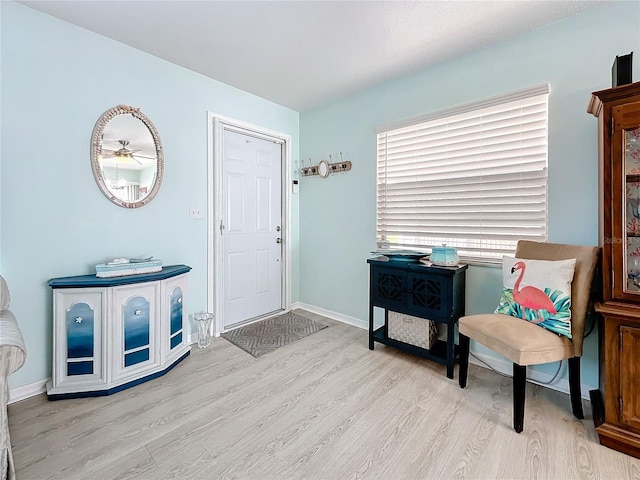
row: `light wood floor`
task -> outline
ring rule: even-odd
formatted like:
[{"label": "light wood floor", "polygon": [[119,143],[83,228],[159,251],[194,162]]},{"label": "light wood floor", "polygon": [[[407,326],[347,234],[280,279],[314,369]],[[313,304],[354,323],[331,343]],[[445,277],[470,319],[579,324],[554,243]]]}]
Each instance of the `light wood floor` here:
[{"label": "light wood floor", "polygon": [[467,389],[461,390],[455,380],[446,379],[444,367],[377,344],[374,352],[369,351],[366,331],[301,311],[308,317],[327,322],[330,327],[265,356],[256,359],[219,337],[208,349],[192,349],[192,355],[163,377],[110,396],[50,402],[42,395],[9,405],[10,428],[18,479],[255,479],[391,479],[640,479],[640,461],[598,445],[589,406],[585,400],[585,421],[572,418],[569,396],[528,383],[524,433],[513,432],[511,380],[471,364]]}]

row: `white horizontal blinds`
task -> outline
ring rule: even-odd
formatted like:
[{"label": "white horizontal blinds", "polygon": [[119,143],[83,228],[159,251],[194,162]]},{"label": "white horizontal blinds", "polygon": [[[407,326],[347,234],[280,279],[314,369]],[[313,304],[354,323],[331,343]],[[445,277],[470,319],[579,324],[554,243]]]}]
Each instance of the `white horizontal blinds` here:
[{"label": "white horizontal blinds", "polygon": [[518,99],[512,94],[482,102],[481,108],[457,107],[453,116],[443,112],[428,120],[380,130],[378,136],[377,242],[380,247],[427,248],[444,244],[456,247],[461,255],[471,259],[491,261],[513,253],[518,239],[547,240],[547,137],[548,85],[517,93]]}]

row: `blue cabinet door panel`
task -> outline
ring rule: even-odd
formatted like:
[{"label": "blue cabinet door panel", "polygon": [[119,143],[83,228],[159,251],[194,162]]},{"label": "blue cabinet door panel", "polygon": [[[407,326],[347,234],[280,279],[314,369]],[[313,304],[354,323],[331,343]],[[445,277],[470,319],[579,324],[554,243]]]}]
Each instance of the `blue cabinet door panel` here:
[{"label": "blue cabinet door panel", "polygon": [[76,303],[66,312],[67,350],[67,358],[85,358],[94,356],[94,311],[85,303]]},{"label": "blue cabinet door panel", "polygon": [[130,353],[125,354],[125,367],[127,367],[149,360],[149,348]]},{"label": "blue cabinet door panel", "polygon": [[84,375],[88,375],[93,374],[93,361],[83,361],[79,362],[67,362],[67,376]]},{"label": "blue cabinet door panel", "polygon": [[150,339],[150,303],[142,297],[133,297],[124,307],[124,339],[125,351],[149,345]]},{"label": "blue cabinet door panel", "polygon": [[182,343],[182,333],[179,333],[171,338],[170,345],[171,350]]},{"label": "blue cabinet door panel", "polygon": [[170,330],[170,334],[172,335],[178,332],[182,327],[183,312],[183,308],[182,301],[183,293],[181,288],[177,287],[174,290],[170,298],[171,311]]}]

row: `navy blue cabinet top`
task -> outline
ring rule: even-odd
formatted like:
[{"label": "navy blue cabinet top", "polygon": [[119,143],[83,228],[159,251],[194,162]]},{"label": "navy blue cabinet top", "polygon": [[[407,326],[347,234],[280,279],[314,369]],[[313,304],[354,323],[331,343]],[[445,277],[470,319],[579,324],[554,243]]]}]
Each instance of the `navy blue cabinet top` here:
[{"label": "navy blue cabinet top", "polygon": [[375,257],[367,260],[367,263],[373,266],[395,268],[404,270],[410,272],[435,274],[448,276],[449,275],[453,276],[467,270],[469,265],[465,264],[461,264],[456,266],[447,266],[427,265],[420,262],[392,261],[386,259],[386,257]]},{"label": "navy blue cabinet top", "polygon": [[53,289],[66,288],[110,287],[124,285],[141,283],[167,279],[190,271],[192,267],[185,265],[164,266],[160,272],[129,275],[116,277],[100,278],[95,275],[87,275],[53,278],[48,283]]}]

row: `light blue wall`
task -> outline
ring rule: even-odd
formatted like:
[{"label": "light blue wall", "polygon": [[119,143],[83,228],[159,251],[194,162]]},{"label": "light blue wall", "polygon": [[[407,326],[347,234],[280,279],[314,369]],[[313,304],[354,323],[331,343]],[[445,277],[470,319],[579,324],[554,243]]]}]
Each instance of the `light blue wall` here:
[{"label": "light blue wall", "polygon": [[[635,80],[640,70],[640,6],[635,2],[616,3],[539,30],[500,45],[377,87],[325,108],[299,115],[295,112],[14,3],[0,2],[1,44],[0,266],[12,289],[12,308],[18,317],[29,349],[27,364],[9,379],[12,388],[44,380],[51,372],[51,298],[46,282],[52,277],[91,273],[95,263],[114,256],[156,255],[167,264],[186,263],[194,268],[190,277],[190,312],[206,309],[206,221],[187,219],[190,206],[206,211],[207,110],[292,135],[292,158],[338,158],[339,151],[354,164],[351,172],[326,179],[304,179],[292,206],[293,299],[360,319],[367,319],[368,272],[365,260],[375,245],[375,126],[547,81],[551,83],[549,152],[550,166],[550,240],[585,244],[597,244],[597,147],[595,119],[585,113],[589,92],[610,86],[610,69],[614,56],[635,51]],[[159,129],[165,151],[165,176],[158,197],[143,209],[125,210],[109,203],[95,186],[89,161],[89,142],[95,121],[104,111],[120,103],[140,107]],[[472,267],[468,273],[467,312],[476,313],[493,309],[500,286],[499,269]],[[588,339],[582,383],[597,384],[595,334]]]},{"label": "light blue wall", "polygon": [[[300,114],[301,158],[313,158],[314,163],[331,153],[346,152],[354,167],[351,172],[326,179],[306,178],[301,181],[300,216],[300,298],[302,302],[363,320],[368,316],[368,267],[366,259],[375,247],[376,126],[547,82],[551,84],[549,120],[549,241],[591,245],[598,244],[598,187],[596,119],[585,112],[590,92],[611,86],[611,66],[615,57],[634,51],[635,81],[640,71],[640,2],[622,2],[608,5],[524,35],[501,44],[363,92],[326,107]],[[472,267],[468,270],[466,307],[469,314],[492,311],[496,306],[501,286],[501,273],[498,268]],[[592,334],[587,340],[582,383],[596,387],[598,379],[596,335]]]},{"label": "light blue wall", "polygon": [[[188,220],[190,206],[207,212],[207,111],[292,135],[292,158],[298,158],[298,113],[100,36],[11,2],[1,2],[1,106],[1,238],[0,265],[12,292],[12,308],[24,333],[28,351],[26,365],[9,379],[11,388],[44,380],[51,376],[51,292],[46,282],[53,277],[93,273],[93,265],[106,259],[124,256],[155,255],[167,265],[183,263],[193,267],[189,280],[190,294],[189,313],[206,309],[207,220]],[[120,103],[139,107],[154,123],[162,139],[165,156],[165,174],[159,194],[148,206],[130,211],[112,204],[100,192],[92,175],[89,153],[90,139],[95,122],[102,113]],[[297,196],[293,196],[294,262],[297,249]],[[297,300],[297,265],[293,277],[293,300]]]}]

